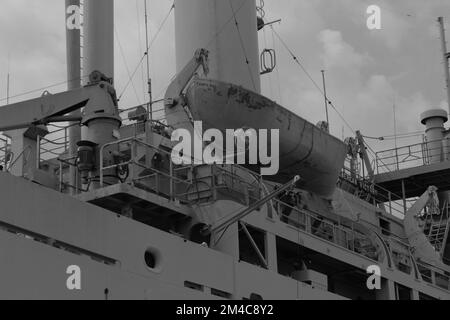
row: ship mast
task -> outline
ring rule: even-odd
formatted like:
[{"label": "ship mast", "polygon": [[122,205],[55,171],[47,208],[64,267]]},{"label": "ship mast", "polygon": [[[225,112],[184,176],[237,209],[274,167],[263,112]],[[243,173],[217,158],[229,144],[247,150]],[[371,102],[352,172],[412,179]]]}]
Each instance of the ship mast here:
[{"label": "ship mast", "polygon": [[[66,50],[67,72],[67,90],[73,90],[81,87],[81,33],[80,0],[65,0],[66,28]],[[81,139],[81,129],[77,122],[69,124],[68,135],[69,133],[69,143],[68,148],[69,156],[72,157],[77,153],[77,144]],[[71,166],[70,169],[70,185],[74,186],[78,185],[76,168]],[[81,116],[81,111],[79,110],[72,112],[70,116]],[[74,194],[75,189],[72,190]]]},{"label": "ship mast", "polygon": [[149,46],[149,30],[147,0],[144,0],[145,22],[145,26],[146,48],[146,62],[147,74],[147,78],[149,101],[147,107],[147,112],[149,113],[150,117],[150,122],[152,126],[153,124],[153,108],[152,85],[152,81],[150,75],[150,67]]},{"label": "ship mast", "polygon": [[443,17],[439,17],[438,19],[440,30],[442,46],[442,51],[444,60],[445,72],[447,91],[447,100],[449,107],[449,113],[450,111],[450,73],[449,64],[450,54],[447,49],[446,36],[445,37],[444,19]]}]

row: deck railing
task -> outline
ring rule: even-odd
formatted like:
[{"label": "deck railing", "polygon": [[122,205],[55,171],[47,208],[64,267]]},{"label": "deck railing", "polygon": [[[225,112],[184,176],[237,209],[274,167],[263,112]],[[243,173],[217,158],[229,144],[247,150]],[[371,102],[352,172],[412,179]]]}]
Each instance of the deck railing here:
[{"label": "deck railing", "polygon": [[328,220],[319,214],[317,214],[309,210],[300,209],[296,206],[292,206],[280,200],[275,200],[277,211],[283,222],[300,230],[351,251],[364,256],[374,261],[378,261],[380,257],[379,256],[376,247],[371,243],[371,239],[367,236],[356,230],[353,222],[349,227],[340,225],[335,222]]},{"label": "deck railing", "polygon": [[0,167],[4,169],[2,170],[6,170],[7,169],[8,161],[8,141],[6,137],[0,136]]},{"label": "deck railing", "polygon": [[430,164],[442,161],[449,160],[450,156],[447,152],[449,140],[444,138],[443,140],[429,141],[387,150],[376,153],[375,166],[378,175],[379,174],[385,173],[406,169],[430,165]]},{"label": "deck railing", "polygon": [[404,216],[406,212],[403,202],[397,200],[402,199],[402,197],[376,184],[368,178],[365,178],[356,173],[352,173],[350,169],[344,166],[340,176],[339,186],[350,193],[354,194],[357,197],[369,202],[375,206],[380,207],[380,206],[388,213],[395,216],[400,217]]}]

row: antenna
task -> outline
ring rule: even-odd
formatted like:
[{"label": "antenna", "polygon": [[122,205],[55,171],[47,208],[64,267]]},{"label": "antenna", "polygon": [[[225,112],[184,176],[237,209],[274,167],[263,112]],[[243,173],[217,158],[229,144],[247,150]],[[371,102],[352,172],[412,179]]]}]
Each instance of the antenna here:
[{"label": "antenna", "polygon": [[396,96],[394,96],[393,110],[394,126],[394,138],[395,148],[397,151],[398,147],[398,138],[397,121],[397,109],[396,100]]},{"label": "antenna", "polygon": [[329,129],[330,127],[329,116],[328,105],[328,101],[326,87],[325,70],[321,70],[323,82],[324,97],[325,101],[325,103],[326,119],[328,126]]},{"label": "antenna", "polygon": [[153,110],[152,85],[152,81],[150,75],[150,69],[149,48],[149,32],[148,15],[147,4],[147,0],[144,0],[145,22],[146,45],[146,59],[147,71],[148,87],[149,101],[147,106],[147,110],[150,114],[150,124],[153,125]]},{"label": "antenna", "polygon": [[441,39],[442,47],[442,51],[444,60],[445,72],[447,91],[447,96],[449,107],[449,112],[450,110],[450,75],[449,64],[450,54],[447,50],[447,46],[445,34],[444,19],[443,17],[439,17],[438,20],[440,28]]},{"label": "antenna", "polygon": [[9,105],[10,99],[10,55],[8,52],[8,57],[7,74],[7,82],[6,99],[6,104]]}]

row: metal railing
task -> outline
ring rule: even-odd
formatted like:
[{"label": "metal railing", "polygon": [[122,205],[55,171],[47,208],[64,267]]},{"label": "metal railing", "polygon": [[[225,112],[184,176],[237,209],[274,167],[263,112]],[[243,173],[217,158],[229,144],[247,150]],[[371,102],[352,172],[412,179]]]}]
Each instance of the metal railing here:
[{"label": "metal railing", "polygon": [[[375,261],[378,261],[380,257],[377,249],[369,237],[357,231],[353,223],[349,228],[338,224],[308,210],[300,209],[294,206],[292,206],[280,200],[275,200],[277,210],[282,221],[290,225],[307,233],[315,236],[358,254]],[[287,210],[291,213],[286,214]],[[297,216],[293,215],[294,212]]]},{"label": "metal railing", "polygon": [[[217,200],[221,195],[237,201],[245,205],[249,205],[259,200],[262,196],[261,177],[245,168],[239,166],[217,165],[175,165],[171,159],[171,153],[144,142],[136,138],[130,138],[106,144],[100,150],[100,172],[99,183],[100,187],[106,186],[111,177],[111,172],[121,171],[126,172],[126,176],[122,183],[131,183],[135,186],[164,196],[172,200],[177,200],[189,203],[201,201]],[[163,165],[156,165],[146,157],[157,155],[168,161],[163,161]],[[114,163],[106,164],[104,155],[114,153],[118,156]],[[245,174],[255,177],[252,183],[241,177]]]},{"label": "metal railing", "polygon": [[[368,178],[363,177],[357,173],[352,173],[350,169],[344,166],[340,176],[340,187],[353,194],[357,197],[369,202],[375,206],[380,207],[380,205],[389,214],[397,216],[404,216],[406,213],[403,201],[397,201],[402,198],[402,197],[376,184]],[[346,190],[351,189],[353,190]]]},{"label": "metal railing", "polygon": [[37,147],[38,156],[37,154],[38,168],[42,162],[51,160],[52,159],[56,159],[62,155],[68,152],[69,146],[69,131],[71,127],[76,125],[66,126],[48,125],[49,133],[44,137],[38,136],[38,149]]},{"label": "metal railing", "polygon": [[428,283],[443,289],[450,291],[450,276],[448,275],[443,271],[433,266],[423,263],[418,262],[417,265],[421,276],[424,281]]},{"label": "metal railing", "polygon": [[448,154],[446,155],[449,140],[443,139],[444,140],[431,141],[427,141],[420,143],[387,150],[376,153],[375,166],[378,174],[386,173],[411,168],[430,165],[430,164],[450,159]]},{"label": "metal railing", "polygon": [[6,170],[8,165],[8,153],[9,155],[8,146],[8,140],[6,137],[0,136],[0,166],[4,169],[2,170]]},{"label": "metal railing", "polygon": [[[149,151],[163,156],[170,157],[171,153],[146,143],[138,139],[133,137],[109,143],[102,146],[100,152],[100,174],[99,181],[100,187],[104,187],[110,178],[108,172],[115,171],[122,171],[127,175],[123,182],[131,182],[135,185],[169,197],[171,200],[180,199],[177,190],[182,189],[183,184],[186,187],[192,184],[192,180],[186,179],[187,171],[192,171],[194,166],[182,167],[175,167],[172,161],[167,161],[168,166],[159,168],[150,164],[151,160],[147,158],[143,163],[140,158]],[[105,164],[105,152],[116,152],[119,159],[112,164]],[[131,154],[122,154],[122,151],[129,151]]]}]

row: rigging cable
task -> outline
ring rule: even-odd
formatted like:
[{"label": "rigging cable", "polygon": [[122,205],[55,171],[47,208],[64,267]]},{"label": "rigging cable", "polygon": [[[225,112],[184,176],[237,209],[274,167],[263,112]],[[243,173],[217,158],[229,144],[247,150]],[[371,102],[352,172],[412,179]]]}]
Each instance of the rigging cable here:
[{"label": "rigging cable", "polygon": [[124,52],[123,47],[120,40],[118,32],[116,27],[114,27],[114,30],[117,41],[120,51],[126,70],[130,81],[132,86],[138,103],[141,104],[141,103],[136,87],[132,78],[131,77],[130,69],[129,69],[128,65]]},{"label": "rigging cable", "polygon": [[[300,67],[317,89],[322,95],[322,96],[326,96],[325,95],[323,90],[313,78],[306,68],[303,65],[298,58],[281,37],[274,29],[272,25],[271,27],[274,33],[280,41],[281,43],[290,54],[297,65],[301,66]],[[329,100],[327,96],[327,102],[341,119],[348,128],[354,133],[357,133],[345,118],[339,111],[330,99]]]},{"label": "rigging cable", "polygon": [[[283,105],[282,91],[281,88],[281,80],[279,68],[276,68],[277,79],[279,98],[280,104]],[[272,26],[272,39],[274,50],[277,51],[277,49],[275,37],[274,30]]]},{"label": "rigging cable", "polygon": [[[140,53],[144,52],[143,48],[142,37],[142,28],[140,16],[139,4],[139,0],[135,0],[136,6],[136,19],[138,27],[137,29],[138,33],[139,53]],[[144,68],[145,67],[141,66],[141,74],[142,88],[142,92],[145,92],[145,81]]]},{"label": "rigging cable", "polygon": [[145,59],[148,54],[149,51],[158,37],[167,21],[175,7],[175,3],[173,3],[168,13],[162,22],[157,32],[148,46],[147,45],[146,51],[142,57],[141,58],[137,66],[131,76],[131,78],[128,82],[124,88],[119,96],[119,100],[123,95],[128,88],[131,83],[132,78],[133,79],[140,68]]},{"label": "rigging cable", "polygon": [[[272,74],[273,73],[269,73],[269,84],[270,94],[272,99],[275,100],[273,87]],[[266,30],[264,27],[263,32],[265,47],[268,48],[268,44]]]},{"label": "rigging cable", "polygon": [[[203,47],[206,49],[210,48],[213,43],[213,41],[219,37],[225,30],[228,25],[233,21],[233,16],[231,16],[220,28],[208,41],[206,45]],[[180,73],[175,73],[170,79],[167,85],[161,89],[160,93],[156,96],[161,97],[162,95],[167,89],[170,84],[179,74]],[[239,7],[234,13],[236,14],[240,12],[246,3],[244,0],[243,2]],[[143,61],[143,58],[140,63],[140,65]],[[162,98],[158,100],[163,100],[163,98]],[[281,94],[280,97],[281,99]]]},{"label": "rigging cable", "polygon": [[252,74],[252,72],[250,64],[247,53],[245,47],[245,46],[240,29],[236,14],[232,3],[231,0],[229,0],[229,2],[233,15],[234,21],[239,37],[241,48],[243,52],[248,69],[251,80],[255,91],[257,91],[255,80]]},{"label": "rigging cable", "polygon": [[[17,98],[20,97],[34,93],[38,92],[42,92],[46,90],[68,84],[69,82],[74,81],[82,80],[89,77],[90,76],[83,76],[76,79],[73,79],[69,81],[65,81],[57,83],[43,87],[25,92],[12,96],[9,97],[9,99]],[[8,99],[6,98],[2,98],[1,97],[0,102],[5,101]]]},{"label": "rigging cable", "polygon": [[[152,94],[152,83],[150,75],[150,61],[148,49],[147,49],[146,56],[147,81],[148,87],[149,102],[147,105],[147,111],[150,115],[150,122],[154,121],[153,120],[152,99],[153,99]],[[145,35],[146,47],[148,48],[149,46],[149,30],[148,17],[147,0],[144,0],[145,22]]]}]

